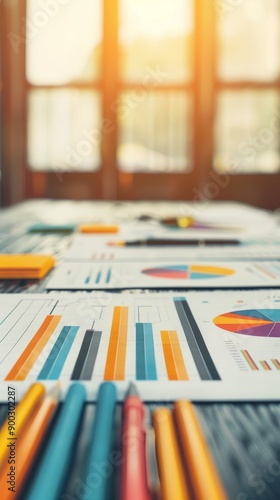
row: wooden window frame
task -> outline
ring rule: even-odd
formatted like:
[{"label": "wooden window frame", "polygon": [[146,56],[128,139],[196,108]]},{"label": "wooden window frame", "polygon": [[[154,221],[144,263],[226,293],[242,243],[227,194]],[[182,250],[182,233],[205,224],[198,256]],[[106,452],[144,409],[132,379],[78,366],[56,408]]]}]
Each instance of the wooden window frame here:
[{"label": "wooden window frame", "polygon": [[[215,15],[214,0],[194,0],[195,20],[194,55],[194,84],[183,87],[188,92],[193,92],[193,167],[190,173],[126,173],[117,169],[118,126],[116,113],[112,106],[123,89],[137,89],[137,85],[120,85],[118,75],[118,0],[104,0],[104,37],[102,67],[103,78],[102,85],[102,111],[104,120],[110,120],[112,131],[102,136],[101,144],[102,166],[99,171],[90,173],[63,173],[63,182],[59,182],[55,172],[32,172],[27,166],[26,155],[27,133],[27,116],[26,95],[31,86],[26,82],[25,71],[25,43],[19,44],[16,54],[8,36],[11,32],[23,37],[22,24],[26,14],[26,0],[1,0],[1,20],[2,96],[1,119],[3,126],[1,132],[1,154],[2,170],[1,193],[2,205],[7,205],[32,197],[49,197],[56,198],[124,200],[158,199],[202,201],[224,200],[233,199],[268,208],[276,208],[279,204],[276,186],[279,184],[280,174],[237,174],[226,176],[215,173],[212,166],[213,159],[214,125],[216,98],[219,92],[228,89],[235,90],[267,88],[280,88],[280,81],[272,84],[249,82],[222,83],[216,77],[217,40],[215,26]],[[180,86],[160,86],[154,91],[183,90]]]}]

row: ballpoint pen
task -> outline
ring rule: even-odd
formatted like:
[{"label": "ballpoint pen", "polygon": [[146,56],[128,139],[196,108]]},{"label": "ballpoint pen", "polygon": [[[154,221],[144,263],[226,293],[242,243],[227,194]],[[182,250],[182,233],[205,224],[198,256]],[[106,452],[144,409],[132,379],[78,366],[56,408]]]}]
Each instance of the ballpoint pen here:
[{"label": "ballpoint pen", "polygon": [[138,395],[134,384],[131,384],[129,388],[123,408],[123,422],[121,439],[122,443],[121,491],[120,500],[149,500],[151,497],[148,489],[146,460],[146,434],[144,426],[145,411],[144,406]]},{"label": "ballpoint pen", "polygon": [[132,247],[165,246],[170,246],[174,247],[181,246],[218,246],[235,246],[240,244],[240,241],[235,239],[217,239],[209,238],[191,239],[183,238],[185,239],[173,238],[166,238],[148,238],[140,240],[114,241],[106,243],[108,246],[125,247]]}]

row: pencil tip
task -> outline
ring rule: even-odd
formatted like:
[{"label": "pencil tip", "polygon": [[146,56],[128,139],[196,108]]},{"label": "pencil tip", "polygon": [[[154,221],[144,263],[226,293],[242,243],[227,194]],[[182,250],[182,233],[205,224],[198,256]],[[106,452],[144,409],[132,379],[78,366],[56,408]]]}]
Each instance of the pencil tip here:
[{"label": "pencil tip", "polygon": [[139,393],[136,386],[133,382],[130,382],[126,395],[126,397],[133,396],[139,396]]}]

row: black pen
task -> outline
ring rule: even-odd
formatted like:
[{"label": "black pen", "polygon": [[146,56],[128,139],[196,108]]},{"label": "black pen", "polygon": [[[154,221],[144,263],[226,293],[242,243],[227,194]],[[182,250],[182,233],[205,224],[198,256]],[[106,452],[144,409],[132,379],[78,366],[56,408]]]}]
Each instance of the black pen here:
[{"label": "black pen", "polygon": [[240,244],[240,241],[235,239],[176,239],[154,238],[146,238],[148,239],[129,241],[125,241],[111,242],[107,244],[110,246],[114,246],[123,247],[127,246],[129,247],[162,246],[198,246],[202,247],[207,246],[235,246]]}]

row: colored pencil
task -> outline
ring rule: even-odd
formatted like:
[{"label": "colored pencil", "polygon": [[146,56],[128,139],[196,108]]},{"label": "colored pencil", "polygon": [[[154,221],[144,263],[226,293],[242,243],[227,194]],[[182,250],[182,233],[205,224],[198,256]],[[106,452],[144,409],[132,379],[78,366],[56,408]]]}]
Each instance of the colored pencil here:
[{"label": "colored pencil", "polygon": [[228,498],[225,492],[213,461],[197,417],[192,403],[185,401],[175,402],[174,409],[174,414],[180,437],[186,465],[190,472],[190,476],[194,493],[197,500],[205,500],[206,498],[218,500],[224,500]]},{"label": "colored pencil", "polygon": [[[112,446],[113,428],[115,410],[116,398],[117,394],[116,387],[112,382],[104,382],[100,387],[98,392],[96,409],[94,422],[93,425],[93,433],[89,434],[93,436],[89,456],[87,472],[84,482],[88,484],[87,478],[91,474],[100,471],[100,467],[105,463],[109,463],[111,447]],[[107,498],[107,490],[110,482],[106,474],[99,474],[99,479],[92,487],[92,497],[96,500],[102,500]]]},{"label": "colored pencil", "polygon": [[148,487],[152,495],[153,500],[161,500],[161,488],[157,462],[156,456],[155,443],[155,432],[152,426],[147,429],[146,439],[147,475]]},{"label": "colored pencil", "polygon": [[135,387],[131,383],[123,408],[123,421],[121,441],[122,441],[122,461],[120,485],[121,489],[120,499],[125,500],[146,500],[150,499],[150,494],[148,488],[146,457],[146,435],[144,425],[145,411],[144,406],[138,395]]},{"label": "colored pencil", "polygon": [[[23,485],[34,462],[41,444],[44,436],[48,428],[59,398],[60,390],[57,384],[45,397],[36,410],[36,413],[27,426],[23,429],[18,438],[16,446],[15,468],[16,488],[15,486],[16,497],[20,494]],[[10,500],[15,497],[15,493],[10,489],[8,489],[7,478],[10,471],[10,466],[7,461],[6,467],[1,478],[0,482],[1,500]]]},{"label": "colored pencil", "polygon": [[61,491],[67,475],[71,461],[71,456],[78,430],[86,396],[86,392],[84,386],[79,383],[74,383],[69,389],[52,433],[49,440],[47,448],[43,456],[37,473],[27,493],[28,500],[56,500],[60,497]]},{"label": "colored pencil", "polygon": [[[156,446],[156,450],[163,500],[191,500],[191,498],[184,474],[183,467],[181,462],[179,450],[172,418],[172,414],[170,410],[166,408],[157,408],[153,414],[153,423],[155,430]],[[212,497],[204,497],[208,499]]]},{"label": "colored pencil", "polygon": [[[9,451],[8,443],[12,442],[17,439],[17,437],[22,429],[33,413],[45,394],[45,388],[43,384],[39,383],[33,383],[30,387],[16,407],[14,411],[11,410],[8,414],[8,417],[2,426],[0,433],[0,469],[6,465],[5,461]],[[10,423],[13,422],[12,413],[14,413],[14,426]]]}]

